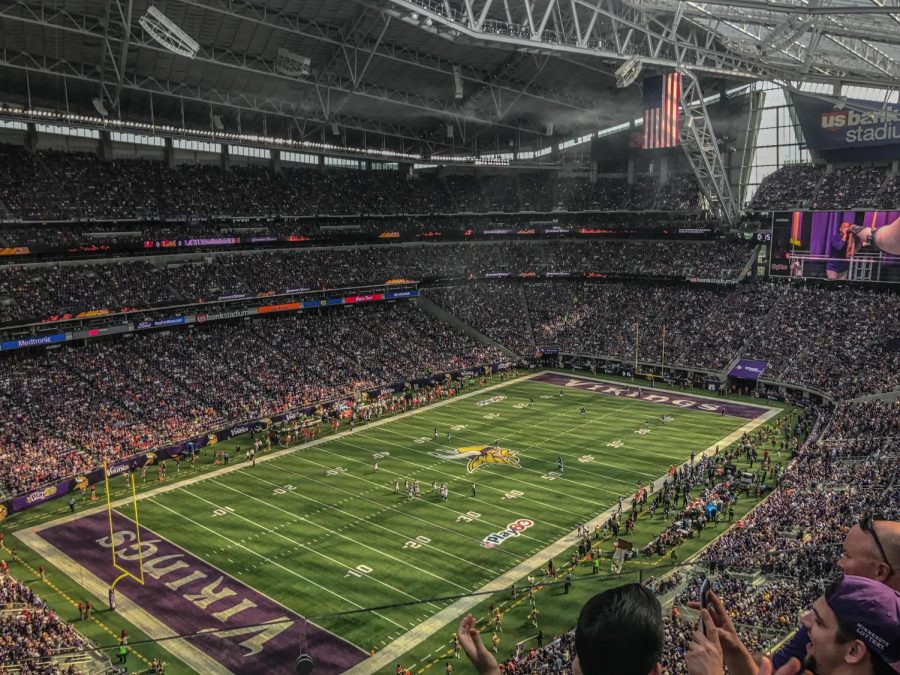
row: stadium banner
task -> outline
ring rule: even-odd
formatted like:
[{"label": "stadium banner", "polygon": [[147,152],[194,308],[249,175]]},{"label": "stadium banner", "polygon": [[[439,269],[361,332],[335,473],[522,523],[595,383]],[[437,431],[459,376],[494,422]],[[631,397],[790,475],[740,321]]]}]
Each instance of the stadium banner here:
[{"label": "stadium banner", "polygon": [[229,319],[246,317],[258,314],[258,308],[253,307],[251,308],[240,309],[213,313],[198,313],[195,317],[196,323],[204,323],[210,321],[225,320]]},{"label": "stadium banner", "polygon": [[35,506],[65,494],[69,492],[71,480],[65,480],[57,483],[39,488],[27,494],[21,495],[13,499],[9,511],[14,512],[19,511],[32,506]]},{"label": "stadium banner", "polygon": [[0,342],[0,351],[12,350],[22,348],[54,344],[64,342],[69,339],[69,335],[64,333],[59,333],[50,335],[19,339]]},{"label": "stadium banner", "polygon": [[[187,439],[181,442],[136,455],[111,465],[108,469],[109,477],[128,474],[136,469],[178,456],[189,456],[208,446],[248,433],[257,433],[271,428],[273,424],[292,421],[306,415],[313,414],[317,408],[341,402],[352,401],[352,397],[343,397],[312,404],[268,417],[247,420]],[[485,372],[495,373],[508,370],[511,364],[504,362],[498,362],[474,368],[437,373],[414,380],[376,387],[361,392],[375,397],[404,391],[409,388],[442,384],[450,380],[459,380],[466,377],[474,377]],[[9,513],[14,513],[62,496],[76,490],[76,476],[56,483],[40,487],[28,493],[16,496],[5,504]],[[101,483],[105,478],[103,468],[98,468],[82,475],[86,480],[85,486]]]},{"label": "stadium banner", "polygon": [[[894,221],[900,216],[900,211],[793,211],[773,213],[773,224],[769,272],[771,276],[841,280],[895,282],[900,281],[900,257],[884,253],[880,254],[866,248],[851,250],[846,236],[841,232],[849,226],[881,227]],[[855,271],[861,264],[869,261],[873,265],[864,277]]]},{"label": "stadium banner", "polygon": [[812,152],[820,154],[826,160],[843,162],[864,161],[868,162],[896,158],[900,152],[900,107],[877,101],[850,99],[839,101],[822,99],[814,96],[792,93],[791,98],[808,147]]},{"label": "stadium banner", "polygon": [[101,327],[72,332],[69,339],[72,341],[95,338],[105,336],[132,332],[133,328],[131,324],[121,324],[117,325]]},{"label": "stadium banner", "polygon": [[769,363],[766,361],[742,358],[738,360],[728,374],[728,377],[757,381]]},{"label": "stadium banner", "polygon": [[149,320],[142,321],[135,324],[134,325],[135,330],[144,330],[154,328],[178,325],[181,325],[194,322],[194,317],[192,314],[190,317],[180,316],[169,317],[161,319]]},{"label": "stadium banner", "polygon": [[302,307],[301,303],[297,302],[291,302],[289,303],[282,303],[262,306],[258,308],[258,313],[261,314],[276,312],[300,310]]}]

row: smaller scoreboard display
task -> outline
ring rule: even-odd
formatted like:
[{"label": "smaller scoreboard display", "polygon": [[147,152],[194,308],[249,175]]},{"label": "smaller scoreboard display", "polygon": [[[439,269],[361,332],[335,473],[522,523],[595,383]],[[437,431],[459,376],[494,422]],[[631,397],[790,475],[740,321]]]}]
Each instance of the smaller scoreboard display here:
[{"label": "smaller scoreboard display", "polygon": [[863,247],[855,247],[846,233],[848,226],[880,227],[897,219],[900,215],[899,211],[786,211],[773,213],[769,261],[770,276],[823,279],[841,281],[900,283],[900,258]]}]

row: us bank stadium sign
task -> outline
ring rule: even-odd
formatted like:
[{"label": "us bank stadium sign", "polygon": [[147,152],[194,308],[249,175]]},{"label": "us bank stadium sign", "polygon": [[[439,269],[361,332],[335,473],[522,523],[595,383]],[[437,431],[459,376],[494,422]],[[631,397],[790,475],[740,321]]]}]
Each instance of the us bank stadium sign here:
[{"label": "us bank stadium sign", "polygon": [[792,100],[808,146],[812,151],[821,153],[826,159],[840,159],[851,160],[864,157],[870,160],[895,158],[900,148],[900,106],[887,105],[880,101],[857,100],[833,101],[800,94],[792,94]]}]

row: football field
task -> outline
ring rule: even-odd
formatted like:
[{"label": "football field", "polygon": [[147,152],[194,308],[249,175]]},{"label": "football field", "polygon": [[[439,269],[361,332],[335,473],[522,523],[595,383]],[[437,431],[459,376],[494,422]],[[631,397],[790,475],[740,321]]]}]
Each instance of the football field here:
[{"label": "football field", "polygon": [[[766,407],[547,373],[504,384],[339,434],[250,465],[237,457],[228,470],[154,491],[139,499],[139,533],[129,504],[119,507],[112,540],[103,508],[43,525],[28,534],[28,543],[102,598],[117,573],[110,563],[114,548],[120,565],[145,579],[144,587],[127,578],[119,584],[120,611],[150,636],[182,635],[206,629],[206,634],[172,642],[184,664],[201,672],[293,672],[293,660],[302,647],[316,655],[316,673],[392,671],[392,662],[421,660],[420,645],[439,631],[449,634],[459,616],[485,599],[468,594],[507,588],[556,555],[560,565],[571,551],[573,531],[624,499],[627,507],[638,483],[646,485],[664,475],[669,467],[736,437],[778,413]],[[418,480],[419,496],[409,497],[404,486]],[[446,500],[431,487],[446,485]],[[372,646],[379,652],[375,660],[366,658]]]}]

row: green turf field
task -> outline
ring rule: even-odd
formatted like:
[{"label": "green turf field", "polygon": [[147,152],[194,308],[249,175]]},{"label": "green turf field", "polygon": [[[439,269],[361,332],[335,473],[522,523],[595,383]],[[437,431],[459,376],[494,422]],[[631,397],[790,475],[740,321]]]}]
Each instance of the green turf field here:
[{"label": "green turf field", "polygon": [[[519,380],[489,392],[483,392],[308,447],[270,461],[179,487],[140,501],[141,524],[304,616],[320,617],[314,622],[367,650],[373,645],[379,650],[452,602],[444,598],[474,592],[516,567],[623,498],[630,499],[637,482],[647,482],[664,474],[670,465],[684,462],[692,451],[699,453],[748,423],[747,419],[687,410],[567,389],[561,398],[557,386]],[[403,656],[404,663],[421,662],[448,640],[450,625]],[[482,546],[483,539],[524,518],[534,524],[489,549]],[[495,444],[511,452],[496,461],[474,460],[458,452]],[[420,480],[421,497],[412,499],[394,493],[394,481]],[[431,481],[448,484],[449,497],[445,502],[431,493]],[[345,616],[323,616],[372,606],[383,609]],[[559,456],[566,465],[562,474],[556,469]],[[660,415],[670,415],[672,420],[662,424]]]}]

